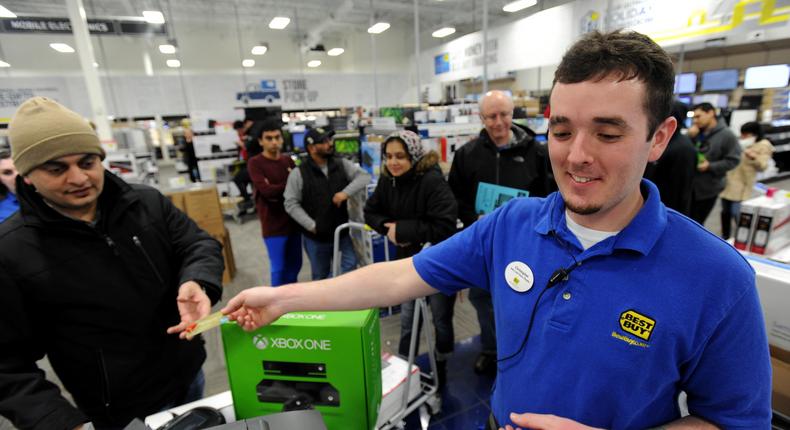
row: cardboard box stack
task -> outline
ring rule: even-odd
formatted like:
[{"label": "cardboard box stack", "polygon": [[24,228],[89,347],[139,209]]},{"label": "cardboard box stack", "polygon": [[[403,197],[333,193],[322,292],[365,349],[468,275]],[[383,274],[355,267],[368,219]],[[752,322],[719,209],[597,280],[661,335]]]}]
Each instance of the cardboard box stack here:
[{"label": "cardboard box stack", "polygon": [[790,313],[786,311],[790,306],[790,266],[771,262],[761,258],[749,257],[749,261],[756,271],[756,283],[763,311],[770,348],[773,374],[772,395],[772,406],[774,410],[786,416],[790,416]]},{"label": "cardboard box stack", "polygon": [[165,195],[171,200],[174,205],[185,213],[201,228],[223,245],[223,253],[225,264],[225,270],[223,274],[223,284],[231,281],[235,275],[236,268],[229,234],[224,224],[222,210],[216,186],[197,185],[188,188],[166,191]]}]

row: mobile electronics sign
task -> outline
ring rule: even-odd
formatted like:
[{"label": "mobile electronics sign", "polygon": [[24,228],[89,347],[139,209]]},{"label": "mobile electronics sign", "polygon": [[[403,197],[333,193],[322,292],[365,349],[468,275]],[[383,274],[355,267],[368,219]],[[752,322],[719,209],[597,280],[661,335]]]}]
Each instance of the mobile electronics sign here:
[{"label": "mobile electronics sign", "polygon": [[[167,35],[165,24],[153,24],[140,20],[106,19],[87,19],[87,24],[90,34],[97,35]],[[13,33],[49,33],[72,34],[71,24],[68,18],[46,17],[16,17],[18,18],[0,19],[0,32]]]}]

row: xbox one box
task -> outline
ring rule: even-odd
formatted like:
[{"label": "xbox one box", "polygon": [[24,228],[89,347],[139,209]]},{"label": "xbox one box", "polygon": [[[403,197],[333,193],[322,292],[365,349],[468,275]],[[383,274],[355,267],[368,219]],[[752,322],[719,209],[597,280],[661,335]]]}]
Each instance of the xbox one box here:
[{"label": "xbox one box", "polygon": [[379,318],[376,309],[350,312],[304,312],[287,314],[270,325],[248,333],[232,322],[221,325],[229,381],[237,419],[250,418],[284,411],[313,408],[320,412],[329,430],[368,430],[374,428],[382,395]]}]

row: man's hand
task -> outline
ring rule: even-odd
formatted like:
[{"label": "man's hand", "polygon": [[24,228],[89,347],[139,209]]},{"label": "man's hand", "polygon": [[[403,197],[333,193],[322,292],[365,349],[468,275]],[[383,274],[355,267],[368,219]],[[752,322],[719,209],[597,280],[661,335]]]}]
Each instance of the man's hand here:
[{"label": "man's hand", "polygon": [[697,125],[693,125],[687,129],[687,136],[692,139],[699,135],[700,131],[699,127]]},{"label": "man's hand", "polygon": [[276,305],[275,300],[276,288],[266,287],[255,287],[243,291],[231,299],[228,303],[221,311],[223,314],[228,315],[229,319],[234,320],[246,331],[251,331],[268,324],[278,319],[284,312]]},{"label": "man's hand", "polygon": [[332,199],[332,202],[335,206],[340,207],[343,202],[349,199],[349,195],[342,191],[335,194],[334,195]]},{"label": "man's hand", "polygon": [[700,172],[704,172],[708,171],[710,164],[711,163],[707,160],[705,160],[703,161],[697,165],[697,170]]},{"label": "man's hand", "polygon": [[386,228],[388,228],[387,237],[393,244],[398,245],[399,245],[396,239],[396,223],[392,222],[383,223]]},{"label": "man's hand", "polygon": [[179,338],[186,339],[186,334],[185,330],[188,326],[198,320],[208,315],[211,308],[210,300],[198,283],[194,281],[187,281],[180,286],[177,300],[177,304],[181,319],[180,323],[167,329],[167,334],[179,333]]},{"label": "man's hand", "polygon": [[[591,430],[596,428],[587,426],[572,420],[552,415],[526,413],[522,414],[510,413],[510,420],[517,425],[517,429],[523,428],[529,428],[535,430]],[[504,430],[515,430],[511,425],[505,425]]]}]

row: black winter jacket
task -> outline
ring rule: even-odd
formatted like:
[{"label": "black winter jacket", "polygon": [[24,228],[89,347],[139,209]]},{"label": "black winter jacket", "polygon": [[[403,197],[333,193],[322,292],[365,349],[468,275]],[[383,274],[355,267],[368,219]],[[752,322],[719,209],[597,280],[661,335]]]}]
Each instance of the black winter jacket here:
[{"label": "black winter jacket", "polygon": [[428,154],[415,167],[399,177],[391,177],[384,166],[374,193],[367,201],[364,210],[366,224],[385,237],[388,231],[384,224],[388,222],[396,222],[396,242],[410,245],[397,248],[396,258],[406,258],[417,254],[426,243],[436,244],[449,237],[456,231],[457,207],[454,197],[449,187],[436,163],[436,157]]},{"label": "black winter jacket", "polygon": [[[180,322],[176,301],[178,286],[192,279],[202,285],[214,304],[220,299],[223,264],[220,245],[156,190],[142,185],[129,185],[106,171],[104,188],[99,200],[99,222],[95,226],[65,217],[48,206],[31,187],[18,180],[20,211],[0,225],[0,372],[0,412],[21,429],[69,430],[90,419],[98,426],[124,426],[135,417],[144,417],[181,398],[203,363],[205,356],[202,340],[185,341],[166,333],[166,328]],[[46,354],[62,382],[75,399],[79,411],[70,406],[34,363]]]},{"label": "black winter jacket", "polygon": [[550,170],[547,147],[536,141],[532,130],[514,123],[511,128],[517,140],[516,144],[500,151],[489,137],[487,132],[484,128],[478,137],[462,146],[455,154],[448,180],[450,186],[457,200],[459,217],[466,228],[479,218],[475,210],[475,201],[479,182],[485,182],[529,191],[530,197],[543,197],[556,190],[556,185]]}]

